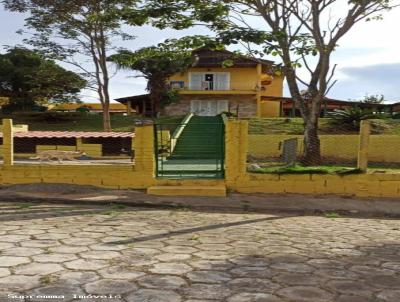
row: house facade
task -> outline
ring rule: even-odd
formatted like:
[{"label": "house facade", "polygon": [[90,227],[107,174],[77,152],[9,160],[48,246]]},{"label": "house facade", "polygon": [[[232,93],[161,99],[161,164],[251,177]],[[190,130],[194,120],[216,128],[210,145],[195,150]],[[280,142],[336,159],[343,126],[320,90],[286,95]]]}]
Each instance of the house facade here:
[{"label": "house facade", "polygon": [[[163,108],[162,115],[184,115],[190,113],[202,116],[214,116],[224,112],[230,112],[241,117],[280,117],[280,102],[278,98],[282,97],[284,77],[276,74],[273,70],[273,61],[259,60],[243,56],[224,50],[213,50],[201,49],[194,52],[195,61],[193,65],[183,72],[175,74],[168,79],[168,85],[178,91],[180,95],[179,101]],[[118,99],[116,100],[129,106],[138,112],[145,113],[148,105],[148,95],[142,95]],[[223,67],[225,62],[229,62],[229,67]]]}]

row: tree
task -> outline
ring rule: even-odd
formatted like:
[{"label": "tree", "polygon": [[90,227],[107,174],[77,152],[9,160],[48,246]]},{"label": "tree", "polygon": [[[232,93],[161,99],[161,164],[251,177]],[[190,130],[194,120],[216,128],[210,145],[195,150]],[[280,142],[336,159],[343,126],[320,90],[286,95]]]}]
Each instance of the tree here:
[{"label": "tree", "polygon": [[386,101],[384,95],[365,95],[363,99],[359,102],[365,103],[372,104],[381,104],[385,102]]},{"label": "tree", "polygon": [[[292,98],[299,108],[304,122],[304,146],[303,163],[311,165],[320,163],[320,141],[318,135],[318,122],[322,102],[334,83],[333,79],[336,66],[331,64],[331,55],[338,46],[339,41],[359,22],[365,20],[380,19],[380,13],[391,8],[395,5],[394,1],[386,0],[306,0],[302,1],[294,0],[226,0],[221,2],[224,7],[221,11],[221,20],[228,19],[228,29],[218,28],[220,40],[225,44],[240,43],[254,56],[273,55],[280,58],[282,70],[286,78]],[[164,0],[161,4],[167,8],[178,7],[190,3],[190,8],[195,11],[200,4],[204,6],[215,1],[209,0]],[[300,69],[309,75],[300,77]],[[202,15],[200,10],[197,14]]]},{"label": "tree", "polygon": [[174,74],[183,71],[194,62],[194,58],[192,54],[192,50],[208,45],[210,48],[212,44],[212,39],[202,36],[194,36],[178,39],[171,39],[158,44],[157,46],[145,47],[133,52],[126,50],[120,50],[118,54],[112,55],[108,60],[115,63],[121,68],[132,70],[140,72],[141,76],[147,79],[147,90],[149,91],[152,110],[152,115],[156,116],[162,106],[172,98],[176,98],[175,94],[170,92],[167,86],[167,79]]},{"label": "tree", "polygon": [[[308,0],[304,1],[290,0],[254,0],[242,1],[231,1],[231,9],[233,13],[238,13],[242,16],[256,16],[262,19],[267,30],[257,30],[247,24],[243,18],[233,24],[230,31],[227,31],[225,36],[231,41],[231,36],[238,42],[237,35],[247,33],[242,41],[250,43],[254,42],[262,47],[261,51],[254,51],[259,54],[270,54],[280,57],[291,95],[293,99],[299,107],[305,126],[303,163],[309,165],[320,164],[320,141],[318,135],[318,120],[324,98],[334,84],[333,78],[336,66],[331,64],[331,56],[337,47],[340,40],[360,21],[380,18],[380,12],[390,9],[392,5],[391,1],[385,0],[353,0],[349,1],[331,0]],[[308,76],[300,78],[299,67],[308,72]],[[302,94],[304,87],[307,92]],[[246,37],[250,33],[250,40]]]},{"label": "tree", "polygon": [[59,66],[53,61],[47,59],[31,50],[23,48],[12,48],[7,51],[7,53],[0,55],[0,95],[5,98],[8,98],[8,103],[3,107],[11,107],[16,109],[25,110],[31,109],[35,105],[46,103],[50,101],[57,102],[71,102],[77,100],[77,95],[86,85],[86,81],[80,76]]},{"label": "tree", "polygon": [[[12,0],[3,0],[6,9],[13,11],[26,12],[30,14],[26,19],[26,27],[35,31],[33,37],[25,41],[56,59],[67,62],[78,68],[89,81],[89,87],[96,91],[103,108],[103,124],[105,132],[111,130],[109,110],[110,98],[109,87],[111,75],[106,60],[109,53],[113,48],[113,38],[128,39],[132,37],[120,30],[122,23],[120,17],[121,12],[127,7],[134,7],[136,0]],[[147,19],[137,12],[134,22],[132,17],[131,24],[140,25]],[[87,62],[92,67],[87,67]],[[84,55],[87,59],[82,59]]]}]

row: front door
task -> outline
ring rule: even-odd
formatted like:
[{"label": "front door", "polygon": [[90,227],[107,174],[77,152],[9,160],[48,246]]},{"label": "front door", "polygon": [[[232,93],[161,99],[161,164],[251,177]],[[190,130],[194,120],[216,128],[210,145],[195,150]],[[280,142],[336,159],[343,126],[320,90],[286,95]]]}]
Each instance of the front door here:
[{"label": "front door", "polygon": [[192,113],[199,116],[215,116],[223,112],[229,111],[228,110],[228,101],[226,100],[193,100],[191,101],[190,112]]}]

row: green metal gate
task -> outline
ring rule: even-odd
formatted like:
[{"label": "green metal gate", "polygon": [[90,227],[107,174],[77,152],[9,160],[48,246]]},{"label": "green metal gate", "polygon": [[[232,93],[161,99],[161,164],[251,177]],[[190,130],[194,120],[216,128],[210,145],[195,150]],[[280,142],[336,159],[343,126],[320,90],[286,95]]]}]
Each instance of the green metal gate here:
[{"label": "green metal gate", "polygon": [[207,117],[193,116],[188,123],[172,124],[165,123],[155,124],[155,143],[156,165],[156,177],[179,178],[224,178],[224,161],[225,145],[224,124],[221,116],[211,117]]}]

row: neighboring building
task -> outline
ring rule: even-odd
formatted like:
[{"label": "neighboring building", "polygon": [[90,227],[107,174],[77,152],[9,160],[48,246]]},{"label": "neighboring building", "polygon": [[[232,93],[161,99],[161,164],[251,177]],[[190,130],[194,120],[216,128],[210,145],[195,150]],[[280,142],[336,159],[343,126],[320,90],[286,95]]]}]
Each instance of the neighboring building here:
[{"label": "neighboring building", "polygon": [[[369,109],[375,112],[379,112],[394,113],[400,112],[400,103],[386,104],[381,104],[365,103],[354,101],[348,101],[326,98],[322,104],[321,112],[321,116],[325,116],[326,114],[335,110],[340,110],[357,107],[363,109]],[[301,116],[299,108],[293,102],[292,98],[284,97],[279,98],[273,98],[280,102],[281,114],[282,117],[288,117],[297,116],[297,117]]]},{"label": "neighboring building", "polygon": [[400,113],[400,102],[395,103],[390,105],[391,110],[389,110],[393,113]]},{"label": "neighboring building", "polygon": [[[238,113],[240,117],[280,117],[280,101],[270,97],[282,97],[284,76],[276,75],[273,71],[274,65],[272,61],[255,59],[223,50],[214,51],[205,49],[199,49],[192,54],[196,57],[195,63],[185,71],[171,77],[167,82],[171,87],[179,90],[181,100],[164,108],[162,115],[184,115],[190,112],[205,116],[213,116],[223,112]],[[148,115],[150,108],[150,101],[147,94],[116,99],[120,103],[126,104],[141,114]],[[233,66],[223,68],[223,61],[232,60]]]},{"label": "neighboring building", "polygon": [[[62,103],[58,104],[52,105],[48,109],[52,111],[65,112],[76,112],[82,110],[82,111],[87,110],[87,112],[94,113],[101,113],[103,112],[102,105],[99,103],[83,103],[79,104],[75,103]],[[128,112],[126,105],[119,103],[110,103],[110,113],[113,114],[123,114]]]}]

